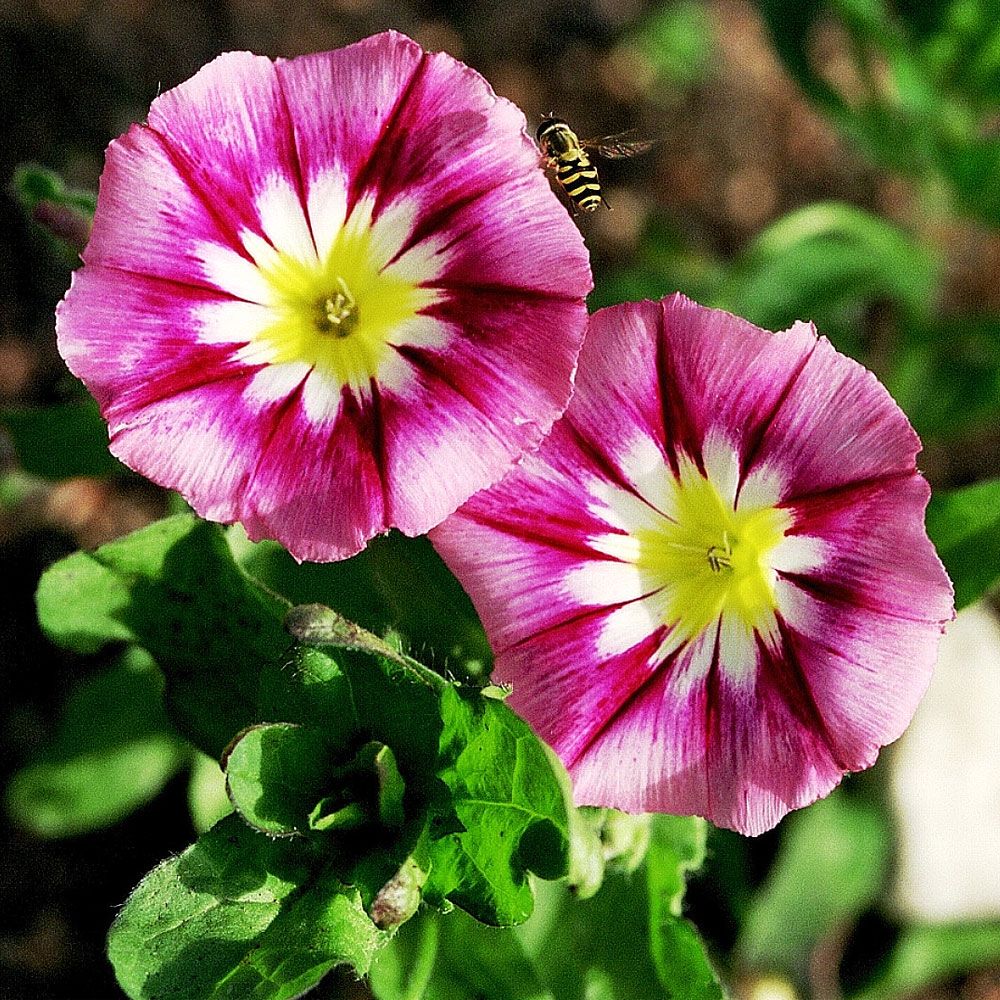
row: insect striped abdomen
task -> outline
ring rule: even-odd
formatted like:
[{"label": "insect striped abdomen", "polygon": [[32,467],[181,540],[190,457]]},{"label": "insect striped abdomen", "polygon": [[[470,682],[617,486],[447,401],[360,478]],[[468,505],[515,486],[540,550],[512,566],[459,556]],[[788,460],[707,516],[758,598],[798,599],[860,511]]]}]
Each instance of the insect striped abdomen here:
[{"label": "insect striped abdomen", "polygon": [[537,132],[537,138],[543,153],[548,159],[549,168],[554,170],[557,181],[578,211],[591,212],[597,209],[604,201],[597,169],[581,146],[577,135],[560,119],[549,117],[541,123]]},{"label": "insect striped abdomen", "polygon": [[568,151],[557,157],[556,176],[568,196],[579,210],[587,212],[596,210],[602,202],[601,186],[597,170],[583,151],[578,149]]}]

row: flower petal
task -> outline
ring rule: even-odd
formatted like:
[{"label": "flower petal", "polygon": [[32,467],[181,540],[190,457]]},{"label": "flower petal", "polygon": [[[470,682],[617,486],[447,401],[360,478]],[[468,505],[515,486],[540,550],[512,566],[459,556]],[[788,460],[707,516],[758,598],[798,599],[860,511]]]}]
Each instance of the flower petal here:
[{"label": "flower petal", "polygon": [[837,600],[880,613],[939,625],[951,619],[952,595],[947,576],[923,527],[923,516],[931,490],[921,475],[911,472],[789,502],[788,507],[795,519],[789,537],[808,539],[824,554],[819,563],[798,572],[783,572],[784,577],[822,598]]},{"label": "flower petal", "polygon": [[[171,395],[228,378],[244,368],[231,360],[232,350],[215,344],[215,328],[219,323],[238,337],[242,331],[248,339],[261,318],[261,307],[237,301],[214,291],[89,264],[73,273],[71,289],[57,311],[58,347],[71,370],[82,378],[99,403],[113,434],[120,422],[132,419],[143,407]],[[134,336],[123,340],[121,330],[130,330]],[[255,370],[244,369],[248,379]]]},{"label": "flower petal", "polygon": [[829,792],[845,772],[872,764],[879,747],[899,736],[926,684],[943,623],[951,614],[951,589],[922,527],[928,488],[915,469],[916,438],[900,411],[868,372],[836,352],[803,323],[778,335],[676,296],[663,302],[621,306],[594,314],[581,357],[576,394],[547,440],[498,485],[477,495],[432,534],[433,542],[470,593],[495,648],[497,677],[513,685],[511,702],[558,752],[571,772],[577,802],[641,811],[698,813],[721,825],[756,835],[786,814]]},{"label": "flower petal", "polygon": [[[537,445],[567,404],[585,327],[590,268],[580,233],[548,186],[521,113],[474,72],[446,55],[428,55],[403,35],[389,32],[341,50],[277,63],[246,53],[225,54],[153,103],[147,126],[137,126],[109,148],[91,244],[58,319],[60,349],[101,403],[119,454],[137,470],[184,493],[197,511],[223,520],[243,517],[251,535],[278,537],[298,558],[331,559],[352,555],[373,535],[396,525],[412,535],[425,531]],[[186,447],[172,452],[170,441],[178,428]]]},{"label": "flower petal", "polygon": [[219,290],[223,289],[206,259],[210,252],[234,262],[235,266],[252,264],[235,233],[210,207],[179,170],[159,135],[147,127],[133,125],[126,134],[109,145],[90,239],[82,256],[86,265],[96,265],[163,278],[184,285],[190,284]]},{"label": "flower petal", "polygon": [[241,51],[220,55],[190,79],[155,98],[148,116],[149,127],[163,140],[174,163],[190,185],[239,238],[246,231],[266,237],[273,247],[303,259],[316,255],[306,222],[299,183],[299,167],[291,121],[274,65],[268,58]]},{"label": "flower petal", "polygon": [[317,375],[313,374],[276,411],[268,437],[258,453],[245,494],[240,500],[239,518],[252,539],[273,538],[283,543],[298,560],[327,560],[348,557],[363,547],[368,538],[387,529],[384,506],[382,474],[373,442],[378,440],[377,419],[370,400],[361,405],[347,389],[330,407],[336,410],[336,420],[309,419],[305,397]]},{"label": "flower petal", "polygon": [[781,470],[784,497],[799,499],[806,495],[840,488],[853,484],[912,472],[921,444],[909,421],[874,375],[856,361],[838,353],[824,337],[820,339],[765,428],[752,456],[743,456],[746,464],[758,467],[771,467]]}]

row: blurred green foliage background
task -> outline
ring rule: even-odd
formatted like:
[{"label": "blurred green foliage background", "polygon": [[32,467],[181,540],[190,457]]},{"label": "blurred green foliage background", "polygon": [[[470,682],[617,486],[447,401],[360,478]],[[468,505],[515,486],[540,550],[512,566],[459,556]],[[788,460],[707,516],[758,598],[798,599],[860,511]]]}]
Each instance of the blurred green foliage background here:
[{"label": "blurred green foliage background", "polygon": [[[0,758],[8,788],[0,921],[0,997],[79,998],[120,996],[102,956],[103,935],[116,907],[151,864],[190,841],[190,813],[202,828],[222,809],[212,765],[176,740],[161,713],[155,670],[139,656],[74,658],[48,644],[35,625],[33,594],[41,569],[76,546],[92,547],[164,515],[175,501],[123,470],[105,453],[101,421],[54,351],[53,310],[68,283],[73,252],[30,220],[40,201],[84,207],[100,173],[104,146],[144,112],[157,92],[179,83],[219,51],[242,48],[285,57],[338,46],[390,26],[472,64],[534,121],[553,108],[585,136],[633,129],[659,141],[647,156],[602,166],[611,211],[581,219],[596,271],[592,307],[680,290],[706,304],[725,307],[773,330],[805,318],[886,382],[925,441],[920,463],[935,489],[928,523],[965,606],[991,590],[1000,575],[1000,13],[994,0],[710,0],[388,4],[364,0],[16,0],[0,9],[0,176],[12,182],[0,212],[0,532],[7,600],[0,604]],[[737,996],[759,1000],[790,998],[1000,997],[1000,901],[931,921],[894,889],[907,836],[892,794],[891,753],[875,769],[756,841],[713,833],[706,867],[689,892],[688,908]],[[483,676],[490,656],[469,603],[427,545],[388,538],[338,567],[298,567],[276,547],[246,543],[237,529],[229,537],[245,566],[292,599],[324,601],[375,630],[394,624],[420,653],[452,673]],[[488,988],[506,951],[484,947],[479,972],[457,963],[456,997]],[[14,174],[25,160],[45,165],[82,196],[37,172]],[[994,811],[973,822],[1000,830],[1000,791],[993,786]],[[1000,763],[996,736],[968,746]],[[943,852],[973,865],[965,843],[948,843]],[[358,996],[361,987],[324,985],[328,996]],[[1000,647],[985,649],[1000,677]]]}]

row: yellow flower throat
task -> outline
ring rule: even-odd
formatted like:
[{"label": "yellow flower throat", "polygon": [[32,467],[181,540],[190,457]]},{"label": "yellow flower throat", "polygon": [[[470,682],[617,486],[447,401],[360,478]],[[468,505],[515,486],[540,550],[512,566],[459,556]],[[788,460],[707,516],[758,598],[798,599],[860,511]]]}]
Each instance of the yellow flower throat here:
[{"label": "yellow flower throat", "polygon": [[661,590],[664,600],[664,623],[674,628],[677,639],[692,640],[723,614],[735,616],[746,628],[765,633],[772,631],[775,607],[774,572],[768,559],[792,522],[788,512],[771,506],[740,510],[724,500],[715,485],[690,462],[684,462],[673,491],[671,516],[660,519],[655,527],[644,527],[633,532],[637,545],[635,563],[649,588]]},{"label": "yellow flower throat", "polygon": [[376,377],[392,342],[398,342],[401,328],[438,297],[438,292],[415,283],[388,262],[371,221],[369,206],[360,206],[341,228],[324,260],[314,258],[303,260],[280,251],[257,263],[270,291],[269,305],[275,320],[254,338],[272,363],[304,361],[342,385],[363,387]]}]

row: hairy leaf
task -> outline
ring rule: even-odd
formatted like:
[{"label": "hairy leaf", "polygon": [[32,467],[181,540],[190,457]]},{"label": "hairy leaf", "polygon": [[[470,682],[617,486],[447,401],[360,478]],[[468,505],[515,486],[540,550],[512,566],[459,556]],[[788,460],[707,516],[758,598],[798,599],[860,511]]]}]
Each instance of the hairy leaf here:
[{"label": "hairy leaf", "polygon": [[208,754],[217,757],[235,734],[257,719],[257,691],[262,665],[283,660],[291,642],[280,625],[287,606],[244,574],[234,561],[220,529],[188,515],[176,515],[88,553],[79,552],[55,564],[43,576],[36,594],[41,628],[57,643],[83,653],[94,652],[110,641],[132,641],[149,651],[166,674],[168,702],[172,717],[183,733]]},{"label": "hairy leaf", "polygon": [[454,810],[466,831],[448,835],[435,846],[429,886],[487,924],[512,925],[528,918],[534,901],[526,873],[531,870],[549,880],[567,874],[569,862],[568,786],[561,765],[521,719],[501,702],[480,696],[464,697],[452,687],[442,693],[444,728],[441,740],[442,757],[448,762],[441,776],[452,793]]},{"label": "hairy leaf", "polygon": [[223,820],[187,851],[155,868],[137,888],[114,923],[109,936],[109,954],[122,988],[135,1000],[238,1000],[292,1000],[316,984],[331,968],[346,963],[363,973],[385,938],[363,910],[357,890],[343,886],[301,839],[271,840],[254,832],[234,815]]}]

